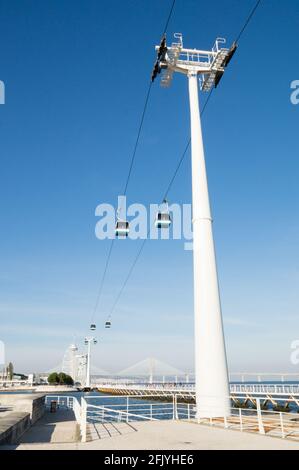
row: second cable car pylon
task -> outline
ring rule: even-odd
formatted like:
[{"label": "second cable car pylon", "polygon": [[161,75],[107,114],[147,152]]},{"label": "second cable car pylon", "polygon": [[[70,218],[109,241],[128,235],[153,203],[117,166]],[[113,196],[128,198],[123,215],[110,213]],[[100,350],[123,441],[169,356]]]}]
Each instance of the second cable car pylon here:
[{"label": "second cable car pylon", "polygon": [[183,41],[181,33],[175,33],[176,40],[171,46],[167,48],[165,35],[162,39],[160,45],[156,46],[157,58],[152,74],[152,82],[161,72],[161,86],[169,87],[174,72],[180,72],[188,76],[191,126],[192,184],[193,238],[194,301],[195,333],[195,356],[196,406],[198,418],[215,417],[227,417],[230,413],[229,381],[218,281],[209,198],[199,105],[198,84],[200,78],[201,91],[208,91],[219,84],[225,69],[237,48],[235,42],[230,49],[222,47],[226,40],[218,38],[210,51],[183,48]]}]

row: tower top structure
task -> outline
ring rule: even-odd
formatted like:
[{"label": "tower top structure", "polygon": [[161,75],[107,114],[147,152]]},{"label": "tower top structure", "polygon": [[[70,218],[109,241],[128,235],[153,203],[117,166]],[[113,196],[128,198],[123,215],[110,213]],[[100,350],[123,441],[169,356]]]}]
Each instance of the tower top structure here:
[{"label": "tower top structure", "polygon": [[181,33],[174,33],[175,40],[169,48],[166,43],[166,36],[164,35],[159,45],[154,48],[157,52],[157,58],[152,73],[151,81],[154,81],[157,75],[161,73],[161,86],[166,88],[170,86],[174,72],[179,72],[185,74],[193,74],[200,75],[200,89],[207,92],[213,87],[217,87],[223,75],[226,68],[237,49],[237,44],[234,42],[230,48],[223,47],[226,42],[225,38],[217,38],[211,50],[187,49],[183,47],[183,37]]}]

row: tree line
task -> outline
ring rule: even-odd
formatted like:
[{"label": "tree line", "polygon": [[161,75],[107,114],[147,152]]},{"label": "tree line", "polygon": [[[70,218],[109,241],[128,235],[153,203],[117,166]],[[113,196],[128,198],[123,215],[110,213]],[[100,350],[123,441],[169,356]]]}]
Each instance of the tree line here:
[{"label": "tree line", "polygon": [[56,372],[52,372],[48,377],[48,383],[52,385],[73,385],[74,383],[73,378],[69,375],[62,372],[58,373]]}]

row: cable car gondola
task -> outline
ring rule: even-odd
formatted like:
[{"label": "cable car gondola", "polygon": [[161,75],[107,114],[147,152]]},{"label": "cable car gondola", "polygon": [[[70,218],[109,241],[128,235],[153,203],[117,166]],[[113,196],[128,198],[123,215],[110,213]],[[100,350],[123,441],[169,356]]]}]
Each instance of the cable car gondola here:
[{"label": "cable car gondola", "polygon": [[95,324],[91,324],[90,326],[90,330],[94,331],[95,329],[96,331],[96,325]]},{"label": "cable car gondola", "polygon": [[163,203],[165,207],[165,208],[158,211],[156,215],[156,217],[155,224],[156,228],[168,228],[171,224],[171,218],[169,213],[168,204],[166,200],[164,200]]},{"label": "cable car gondola", "polygon": [[119,238],[125,238],[128,236],[129,232],[129,222],[125,221],[118,220],[116,224],[115,233],[116,237]]},{"label": "cable car gondola", "polygon": [[105,328],[111,328],[111,320],[107,320],[105,323]]}]

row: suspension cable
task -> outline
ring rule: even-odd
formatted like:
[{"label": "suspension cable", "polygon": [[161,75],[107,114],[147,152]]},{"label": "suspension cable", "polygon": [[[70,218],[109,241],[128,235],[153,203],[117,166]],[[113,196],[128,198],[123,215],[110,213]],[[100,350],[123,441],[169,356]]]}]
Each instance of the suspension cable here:
[{"label": "suspension cable", "polygon": [[[137,136],[134,147],[131,159],[128,173],[123,193],[124,197],[126,195],[134,163],[138,146],[141,133],[143,126],[145,115],[147,110],[148,104],[153,82],[150,80],[148,87],[145,101],[141,117],[141,119],[137,134]],[[166,22],[164,27],[162,36],[164,36],[166,33],[172,15],[176,0],[172,0],[172,4],[168,14]]]},{"label": "suspension cable", "polygon": [[[170,182],[169,187],[166,192],[166,198],[168,194],[180,168],[183,161],[184,160],[191,142],[191,139],[189,138],[184,152],[179,160],[173,176]],[[258,0],[255,5],[251,11],[244,24],[236,38],[234,42],[238,43],[241,37],[255,13],[257,9],[261,2],[261,0]],[[213,87],[210,91],[208,96],[205,102],[201,112],[201,116],[203,116],[205,110],[213,93],[214,89]]]},{"label": "suspension cable", "polygon": [[[149,85],[147,90],[146,97],[141,116],[141,118],[134,147],[125,184],[124,188],[123,195],[126,195],[135,159],[142,129],[143,128],[144,120],[148,106],[149,99],[152,86],[152,81],[150,81]],[[91,318],[91,323],[93,322],[102,297],[103,288],[105,281],[113,249],[115,239],[112,239],[110,245],[107,256],[105,266],[99,287],[97,295],[95,304]],[[172,2],[165,24],[163,31],[163,37],[165,35],[168,28],[169,23],[172,16],[176,0],[172,0]]]},{"label": "suspension cable", "polygon": [[[149,235],[154,224],[154,222],[148,230],[146,238],[143,241],[140,248],[137,253],[130,268],[128,273],[122,286],[114,302],[109,314],[110,319],[128,282],[131,276],[139,258],[144,248]],[[190,146],[191,140],[190,138],[180,158],[176,167],[173,175],[168,185],[164,195],[162,201],[166,200],[169,192],[171,188],[177,174]],[[211,90],[201,112],[201,118],[203,115],[207,104],[209,100],[212,93],[212,90]]]},{"label": "suspension cable", "polygon": [[[137,253],[130,268],[123,284],[117,295],[115,300],[110,311],[109,317],[110,319],[112,315],[132,274],[139,258],[141,255],[144,248],[150,232],[151,228],[147,231],[147,237],[143,240],[142,244]],[[167,187],[163,200],[168,198],[167,197],[178,173],[182,163],[186,156],[191,143],[191,139],[190,137],[184,150],[178,162],[172,177]],[[262,0],[258,0],[245,22],[239,33],[235,42],[239,41],[246,28],[253,17],[258,7]],[[202,117],[211,98],[214,89],[213,87],[210,91],[200,114]]]}]

